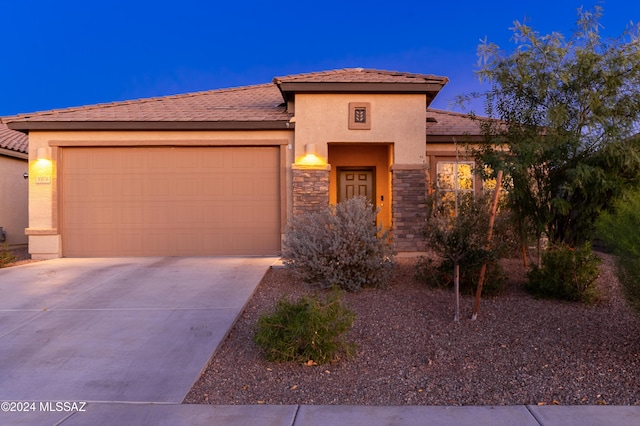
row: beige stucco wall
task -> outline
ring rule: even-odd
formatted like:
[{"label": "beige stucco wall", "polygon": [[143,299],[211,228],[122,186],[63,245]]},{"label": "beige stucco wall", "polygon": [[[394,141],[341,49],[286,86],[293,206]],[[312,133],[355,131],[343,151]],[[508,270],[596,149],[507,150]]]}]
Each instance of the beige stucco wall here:
[{"label": "beige stucco wall", "polygon": [[[351,142],[362,143],[380,143],[393,144],[394,148],[393,156],[395,164],[421,164],[425,159],[425,148],[426,96],[417,94],[295,94],[295,145],[296,159],[304,154],[306,144],[315,144],[318,154],[326,159],[328,154],[327,144]],[[349,130],[349,102],[370,103],[371,107],[370,115],[371,123],[371,130]]]},{"label": "beige stucco wall", "polygon": [[[136,132],[100,131],[48,132],[32,131],[29,135],[30,152],[29,163],[29,216],[27,233],[29,237],[29,250],[35,260],[60,257],[62,251],[59,224],[58,197],[60,188],[57,173],[59,161],[65,161],[60,155],[60,148],[74,146],[227,146],[276,145],[283,147],[284,156],[281,160],[285,192],[285,200],[282,207],[286,214],[282,223],[290,215],[291,205],[291,165],[293,161],[293,131],[281,130],[268,131],[140,131]],[[51,161],[45,162],[36,159],[38,148],[48,148]],[[49,183],[45,177],[51,176]]]},{"label": "beige stucco wall", "polygon": [[28,225],[28,183],[23,174],[28,171],[28,164],[26,159],[22,159],[0,155],[0,192],[2,199],[0,202],[0,225],[7,234],[7,238],[6,242],[11,246],[17,246],[27,244],[27,238],[25,234],[25,229]]}]

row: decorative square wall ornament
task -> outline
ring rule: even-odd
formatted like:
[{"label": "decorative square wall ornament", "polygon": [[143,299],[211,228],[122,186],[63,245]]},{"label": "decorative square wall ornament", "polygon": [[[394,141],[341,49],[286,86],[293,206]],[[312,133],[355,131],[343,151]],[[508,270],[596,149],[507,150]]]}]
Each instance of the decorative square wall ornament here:
[{"label": "decorative square wall ornament", "polygon": [[352,130],[367,130],[371,129],[371,104],[368,102],[350,102],[349,105],[349,113],[348,128]]}]

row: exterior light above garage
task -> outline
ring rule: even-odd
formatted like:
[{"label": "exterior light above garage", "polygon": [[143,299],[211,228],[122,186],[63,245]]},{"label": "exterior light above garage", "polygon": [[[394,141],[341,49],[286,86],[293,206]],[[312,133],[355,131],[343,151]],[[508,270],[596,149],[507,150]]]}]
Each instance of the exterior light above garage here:
[{"label": "exterior light above garage", "polygon": [[51,160],[50,155],[50,149],[47,147],[38,147],[36,151],[36,159],[39,161],[49,161]]},{"label": "exterior light above garage", "polygon": [[52,164],[50,151],[50,147],[39,147],[36,151],[36,161],[33,165],[29,174],[35,176],[35,180],[36,184],[42,184],[49,185],[51,184],[52,170]]},{"label": "exterior light above garage", "polygon": [[317,155],[316,144],[312,143],[307,143],[309,144],[305,144],[305,155],[299,158],[296,162],[297,165],[310,166],[323,166],[327,164],[325,159]]}]

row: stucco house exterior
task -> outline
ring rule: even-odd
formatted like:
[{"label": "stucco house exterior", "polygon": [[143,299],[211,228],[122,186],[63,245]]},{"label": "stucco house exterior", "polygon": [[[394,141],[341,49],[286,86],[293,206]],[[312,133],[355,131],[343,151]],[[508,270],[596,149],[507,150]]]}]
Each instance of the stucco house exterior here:
[{"label": "stucco house exterior", "polygon": [[449,178],[457,179],[455,142],[464,142],[480,136],[479,126],[465,115],[430,109],[430,103],[448,81],[446,77],[355,68],[278,77],[266,84],[25,114],[4,119],[9,128],[29,135],[29,249],[33,258],[122,256],[270,255],[278,255],[289,216],[312,210],[357,194],[367,195],[380,209],[379,222],[391,228],[396,251],[420,251],[424,248],[419,237],[421,207],[429,185],[436,183],[446,186]]},{"label": "stucco house exterior", "polygon": [[0,122],[0,193],[2,197],[0,204],[0,244],[6,244],[11,248],[18,248],[26,246],[27,240],[24,230],[28,225],[28,183],[25,178],[28,168],[28,138],[26,134],[12,130]]}]

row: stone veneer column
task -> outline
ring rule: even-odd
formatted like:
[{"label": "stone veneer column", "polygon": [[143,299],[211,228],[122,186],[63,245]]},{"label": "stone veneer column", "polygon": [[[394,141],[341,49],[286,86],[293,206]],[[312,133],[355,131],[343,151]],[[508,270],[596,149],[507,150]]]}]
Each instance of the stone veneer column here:
[{"label": "stone veneer column", "polygon": [[392,170],[392,189],[393,193],[392,204],[392,216],[393,226],[392,235],[396,252],[409,252],[424,251],[426,246],[420,234],[424,221],[426,205],[427,183],[425,168],[421,165],[393,165]]},{"label": "stone veneer column", "polygon": [[329,205],[329,178],[330,166],[305,166],[292,164],[293,198],[293,215],[309,212],[318,211]]}]

